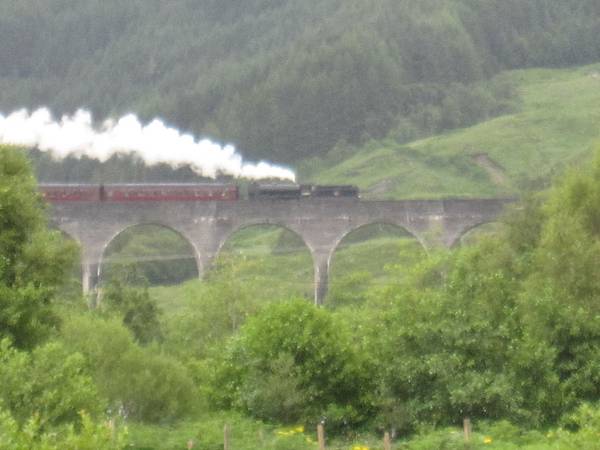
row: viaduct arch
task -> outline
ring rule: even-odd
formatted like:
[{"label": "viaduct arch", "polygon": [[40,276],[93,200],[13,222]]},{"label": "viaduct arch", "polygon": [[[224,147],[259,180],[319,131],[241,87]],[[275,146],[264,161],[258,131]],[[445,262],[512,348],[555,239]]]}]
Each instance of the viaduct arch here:
[{"label": "viaduct arch", "polygon": [[133,228],[149,225],[154,226],[168,230],[174,233],[187,243],[189,247],[192,251],[192,255],[194,258],[197,272],[199,275],[203,273],[202,263],[199,256],[199,252],[194,243],[185,233],[169,225],[165,225],[164,223],[152,222],[145,222],[141,223],[133,223],[131,224],[114,235],[104,244],[101,254],[101,258],[98,262],[97,275],[98,273],[98,279],[101,279],[107,260],[106,254],[110,245],[124,233]]},{"label": "viaduct arch", "polygon": [[[393,223],[377,221],[372,221],[367,223],[356,226],[344,232],[333,245],[329,257],[329,265],[330,265],[335,253],[338,249],[342,243],[345,238],[353,233],[362,229],[366,227],[380,225],[385,225],[390,226],[396,229],[406,233],[412,238],[418,242],[421,246],[426,252],[432,247],[428,247],[426,242],[406,228],[397,224]],[[475,225],[474,229],[475,228],[479,225]]]},{"label": "viaduct arch", "polygon": [[93,291],[98,281],[104,251],[112,239],[130,227],[142,224],[153,224],[172,229],[189,242],[194,251],[200,275],[210,266],[228,238],[241,229],[255,225],[275,225],[288,229],[301,237],[311,254],[314,266],[314,299],[316,304],[321,304],[327,293],[331,258],[336,248],[344,237],[352,231],[371,224],[384,223],[403,228],[411,234],[428,250],[437,247],[452,247],[465,232],[479,225],[494,221],[514,199],[455,199],[387,201],[368,201],[352,198],[312,198],[291,200],[251,200],[232,202],[174,202],[156,201],[119,203],[115,202],[75,202],[55,203],[51,210],[51,220],[55,226],[72,237],[81,245],[82,261],[82,285],[85,293]]}]

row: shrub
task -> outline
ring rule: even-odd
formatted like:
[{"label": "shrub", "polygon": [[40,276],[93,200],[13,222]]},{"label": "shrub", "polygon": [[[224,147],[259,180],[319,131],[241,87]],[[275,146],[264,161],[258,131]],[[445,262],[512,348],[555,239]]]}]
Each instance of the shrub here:
[{"label": "shrub", "polygon": [[97,417],[103,412],[104,403],[100,397],[86,366],[84,358],[80,353],[70,353],[62,344],[54,342],[37,348],[31,353],[22,352],[10,347],[7,340],[2,340],[0,344],[0,401],[12,414],[15,420],[22,424],[35,414],[38,425],[44,427],[66,423],[73,423],[79,420],[78,411],[85,410]]},{"label": "shrub", "polygon": [[161,340],[162,336],[159,320],[159,311],[155,300],[150,297],[147,287],[137,287],[128,284],[126,278],[114,277],[103,291],[102,301],[100,308],[110,314],[116,314],[122,318],[124,324],[133,334],[137,342],[143,344],[147,344],[153,341]]},{"label": "shrub", "polygon": [[126,448],[126,439],[127,433],[126,429],[116,429],[110,423],[94,423],[88,414],[82,412],[76,428],[72,425],[45,432],[40,424],[38,416],[33,416],[22,426],[7,412],[0,409],[0,450],[117,450]]},{"label": "shrub", "polygon": [[345,326],[327,311],[319,309],[304,300],[271,305],[248,321],[242,328],[238,337],[233,340],[229,349],[219,382],[230,387],[229,393],[233,402],[257,417],[270,420],[281,420],[291,423],[301,420],[316,422],[330,410],[345,410],[347,414],[337,415],[329,425],[331,430],[341,423],[357,423],[365,418],[354,412],[358,410],[367,415],[369,410],[365,397],[370,385],[363,361],[353,347]]},{"label": "shrub", "polygon": [[109,401],[111,410],[119,411],[133,419],[153,422],[173,420],[186,414],[192,407],[196,390],[191,378],[185,367],[175,359],[163,354],[155,347],[141,347],[135,343],[129,331],[117,320],[84,315],[72,317],[65,321],[62,335],[65,342],[84,356],[99,390]]}]

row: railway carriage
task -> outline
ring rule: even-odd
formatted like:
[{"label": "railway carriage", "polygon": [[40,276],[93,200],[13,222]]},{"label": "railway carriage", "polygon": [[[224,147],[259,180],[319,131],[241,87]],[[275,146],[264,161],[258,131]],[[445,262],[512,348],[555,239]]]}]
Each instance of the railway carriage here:
[{"label": "railway carriage", "polygon": [[145,201],[234,201],[239,199],[239,191],[237,185],[219,184],[124,184],[120,185],[103,185],[103,201],[110,202]]},{"label": "railway carriage", "polygon": [[44,199],[49,202],[68,202],[83,201],[96,202],[101,201],[100,189],[98,185],[80,184],[40,184],[39,189],[41,194]]},{"label": "railway carriage", "polygon": [[236,185],[228,184],[109,184],[105,185],[67,184],[40,184],[39,189],[43,198],[52,203],[84,201],[103,202],[161,201],[235,201],[239,199],[239,190]]}]

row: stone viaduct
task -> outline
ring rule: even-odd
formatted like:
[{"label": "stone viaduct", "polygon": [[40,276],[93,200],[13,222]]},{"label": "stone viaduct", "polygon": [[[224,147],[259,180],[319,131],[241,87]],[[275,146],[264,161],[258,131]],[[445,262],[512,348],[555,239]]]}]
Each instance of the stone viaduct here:
[{"label": "stone viaduct", "polygon": [[84,293],[94,290],[100,278],[104,252],[111,241],[127,228],[142,224],[156,224],[173,230],[189,242],[194,251],[199,273],[203,273],[211,264],[228,238],[237,231],[248,226],[264,224],[277,225],[292,231],[301,237],[312,255],[314,267],[314,301],[321,305],[327,292],[330,262],[337,246],[347,234],[361,227],[372,224],[388,224],[400,227],[412,234],[427,250],[438,246],[451,247],[468,231],[482,224],[495,221],[512,199],[455,199],[388,201],[368,201],[351,198],[331,198],[325,199],[271,200],[250,200],[230,202],[79,202],[54,203],[51,207],[51,222],[81,245]]}]

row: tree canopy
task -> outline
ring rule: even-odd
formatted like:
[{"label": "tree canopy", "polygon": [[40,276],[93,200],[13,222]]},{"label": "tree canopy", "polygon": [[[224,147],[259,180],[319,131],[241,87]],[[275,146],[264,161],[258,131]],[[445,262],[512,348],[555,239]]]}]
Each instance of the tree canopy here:
[{"label": "tree canopy", "polygon": [[0,339],[9,338],[15,346],[28,348],[39,342],[56,324],[56,317],[51,308],[51,303],[57,290],[65,280],[66,275],[71,269],[76,252],[76,247],[65,240],[58,231],[48,231],[43,203],[36,189],[36,183],[25,155],[15,148],[0,147]]}]

